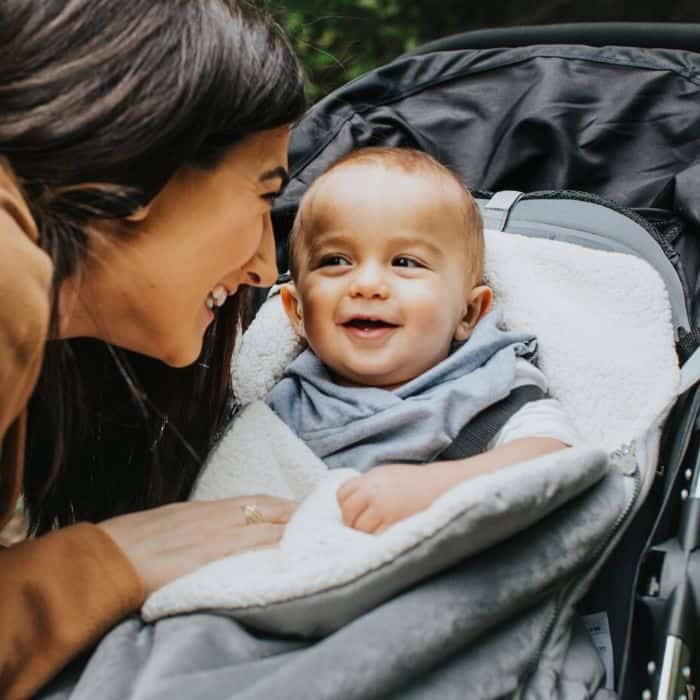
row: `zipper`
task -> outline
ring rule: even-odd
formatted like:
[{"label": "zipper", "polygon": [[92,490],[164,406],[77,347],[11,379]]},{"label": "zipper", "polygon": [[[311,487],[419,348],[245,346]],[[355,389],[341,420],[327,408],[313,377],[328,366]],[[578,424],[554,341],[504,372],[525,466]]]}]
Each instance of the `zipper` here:
[{"label": "zipper", "polygon": [[[591,557],[587,559],[571,572],[572,580],[564,589],[549,617],[537,644],[537,651],[524,676],[527,685],[541,662],[547,640],[551,634],[564,606],[563,601],[567,600],[579,581],[574,577],[577,572],[590,567],[591,562],[595,562],[603,553],[619,532],[631,513],[641,490],[641,478],[636,456],[636,442],[634,440],[621,446],[609,454],[610,459],[623,476],[634,479],[634,486],[632,494],[625,507],[612,526],[607,535],[594,551]],[[519,692],[518,697],[523,697]]]}]

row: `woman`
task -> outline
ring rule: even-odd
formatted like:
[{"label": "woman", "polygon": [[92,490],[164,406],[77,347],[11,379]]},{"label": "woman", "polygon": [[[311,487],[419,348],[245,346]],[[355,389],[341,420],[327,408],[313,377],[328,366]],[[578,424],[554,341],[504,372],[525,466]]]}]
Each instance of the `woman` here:
[{"label": "woman", "polygon": [[241,285],[268,286],[277,277],[269,205],[285,184],[288,127],[305,109],[299,66],[287,42],[266,16],[234,0],[131,0],[115,9],[114,0],[4,0],[0,8],[0,336],[0,527],[11,515],[22,491],[35,538],[0,552],[0,697],[28,697],[71,658],[140,606],[147,593],[215,557],[277,542],[294,504],[266,496],[255,497],[252,519],[249,500],[175,504],[187,496],[203,460],[230,412],[229,367],[235,331],[244,307]]}]

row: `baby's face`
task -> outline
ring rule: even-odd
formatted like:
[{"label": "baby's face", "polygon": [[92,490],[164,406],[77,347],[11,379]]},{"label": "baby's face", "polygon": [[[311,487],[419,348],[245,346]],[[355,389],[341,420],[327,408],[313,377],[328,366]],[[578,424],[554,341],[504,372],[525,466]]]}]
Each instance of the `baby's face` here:
[{"label": "baby's face", "polygon": [[461,201],[455,186],[425,173],[411,174],[367,164],[351,164],[328,174],[305,210],[307,223],[300,247],[296,310],[301,318],[297,326],[315,352],[341,381],[353,384],[393,388],[412,379],[445,358],[466,311],[471,287],[471,266],[467,253]]}]

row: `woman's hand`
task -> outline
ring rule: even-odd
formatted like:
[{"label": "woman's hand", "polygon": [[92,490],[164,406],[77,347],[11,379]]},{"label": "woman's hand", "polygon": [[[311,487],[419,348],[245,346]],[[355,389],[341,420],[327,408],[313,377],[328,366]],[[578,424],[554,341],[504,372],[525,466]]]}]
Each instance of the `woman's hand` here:
[{"label": "woman's hand", "polygon": [[[229,499],[179,503],[116,517],[98,524],[116,543],[135,567],[144,584],[147,595],[175,579],[207,563],[226,556],[277,544],[281,538],[285,526],[297,506],[295,502],[266,495],[253,495]],[[247,524],[243,506],[255,506],[262,516],[262,522]]]}]

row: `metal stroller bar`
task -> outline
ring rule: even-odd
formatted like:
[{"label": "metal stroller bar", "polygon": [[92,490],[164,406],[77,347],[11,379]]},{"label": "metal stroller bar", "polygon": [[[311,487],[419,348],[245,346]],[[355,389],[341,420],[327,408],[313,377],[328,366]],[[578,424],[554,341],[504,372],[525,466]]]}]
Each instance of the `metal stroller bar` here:
[{"label": "metal stroller bar", "polygon": [[[659,686],[656,698],[693,700],[695,695],[695,687],[689,684],[690,678],[690,653],[687,646],[677,637],[670,634],[667,638],[659,680]],[[643,700],[650,700],[652,696],[651,691],[646,690],[642,695]]]},{"label": "metal stroller bar", "polygon": [[[680,490],[681,507],[679,527],[676,535],[648,550],[647,561],[656,561],[655,573],[643,584],[646,588],[642,598],[656,623],[653,628],[660,630],[655,643],[660,664],[650,661],[647,667],[651,686],[642,692],[642,700],[694,700],[697,696],[695,678],[697,661],[694,657],[697,641],[698,602],[700,598],[700,555],[697,550],[700,545],[700,451],[692,456],[692,466],[685,466],[681,478],[690,485]],[[696,385],[693,406],[695,433],[700,429],[700,391]],[[674,501],[672,496],[667,507]]]},{"label": "metal stroller bar", "polygon": [[[700,540],[700,455],[695,461],[690,489],[683,489],[680,494],[683,502],[679,532],[677,538],[664,543],[661,547],[667,553],[664,568],[675,584],[672,593],[668,596],[665,613],[665,641],[656,697],[660,700],[679,700],[684,697],[691,700],[696,696],[696,686],[692,683],[691,652],[695,645],[697,610],[696,603],[700,590],[700,580],[692,575],[700,566],[696,553]],[[686,480],[691,472],[685,472]]]}]

